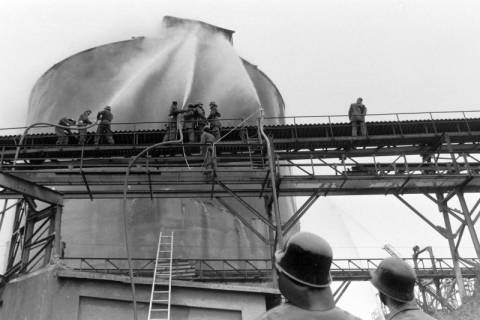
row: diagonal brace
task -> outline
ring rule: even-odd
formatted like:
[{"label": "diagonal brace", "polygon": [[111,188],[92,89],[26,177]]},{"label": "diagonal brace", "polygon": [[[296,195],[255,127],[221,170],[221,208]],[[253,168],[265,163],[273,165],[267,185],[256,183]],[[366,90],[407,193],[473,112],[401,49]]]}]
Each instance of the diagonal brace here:
[{"label": "diagonal brace", "polygon": [[282,228],[284,234],[288,233],[290,230],[316,201],[320,196],[320,189],[318,189],[315,193],[310,196],[305,202],[289,220],[284,224]]},{"label": "diagonal brace", "polygon": [[251,212],[258,218],[262,221],[269,227],[273,229],[275,229],[275,227],[270,221],[254,208],[244,200],[240,197],[233,191],[229,188],[222,182],[218,180],[217,179],[217,183],[226,191],[239,202]]},{"label": "diagonal brace", "polygon": [[413,212],[418,216],[436,231],[441,235],[446,238],[448,237],[435,225],[427,218],[422,214],[415,208],[398,194],[394,194],[394,196],[398,199]]},{"label": "diagonal brace", "polygon": [[266,244],[268,245],[270,244],[268,240],[250,224],[247,219],[246,219],[231,206],[223,199],[219,197],[215,197],[219,203],[220,202],[225,208],[227,208],[230,213],[237,218],[251,231],[260,239]]}]

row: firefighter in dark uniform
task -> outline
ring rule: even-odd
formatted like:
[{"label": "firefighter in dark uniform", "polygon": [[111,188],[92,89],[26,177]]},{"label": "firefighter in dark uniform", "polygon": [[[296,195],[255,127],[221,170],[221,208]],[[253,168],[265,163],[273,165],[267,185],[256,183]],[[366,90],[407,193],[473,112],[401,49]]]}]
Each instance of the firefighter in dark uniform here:
[{"label": "firefighter in dark uniform", "polygon": [[309,232],[299,232],[291,237],[287,242],[285,248],[275,253],[275,265],[278,275],[278,285],[282,295],[286,298],[286,302],[268,311],[258,318],[258,320],[313,320],[317,319],[334,320],[358,320],[360,319],[335,306],[332,292],[330,286],[331,281],[330,270],[333,256],[331,246],[322,238]]},{"label": "firefighter in dark uniform", "polygon": [[75,121],[74,120],[69,118],[64,117],[59,120],[58,125],[63,126],[61,127],[55,127],[55,132],[58,138],[56,142],[57,145],[61,145],[68,144],[69,136],[72,134],[70,129],[68,127],[75,125]]},{"label": "firefighter in dark uniform", "polygon": [[97,114],[97,120],[100,121],[98,126],[97,129],[94,141],[95,144],[99,144],[100,141],[102,137],[106,137],[105,138],[108,144],[114,144],[113,134],[111,130],[111,123],[113,119],[113,115],[111,112],[111,107],[107,105],[104,109]]},{"label": "firefighter in dark uniform", "polygon": [[356,102],[350,105],[348,116],[352,126],[352,136],[357,136],[359,129],[362,136],[366,136],[367,134],[365,119],[367,109],[363,103],[363,98],[358,98]]},{"label": "firefighter in dark uniform", "polygon": [[78,119],[77,124],[79,128],[78,131],[79,135],[78,144],[82,145],[85,143],[86,139],[87,131],[85,127],[93,123],[91,121],[89,118],[90,113],[91,115],[91,110],[87,110],[81,114]]},{"label": "firefighter in dark uniform", "polygon": [[203,103],[199,103],[195,105],[194,122],[195,137],[195,141],[199,141],[201,136],[203,132],[203,129],[207,123],[204,107],[203,109]]},{"label": "firefighter in dark uniform", "polygon": [[214,151],[213,144],[217,139],[212,133],[210,129],[209,125],[205,125],[202,132],[200,139],[201,148],[201,153],[204,158],[205,169],[204,173],[208,175],[214,174],[216,167],[216,159]]},{"label": "firefighter in dark uniform", "polygon": [[172,141],[177,140],[177,123],[178,115],[185,112],[185,111],[179,109],[177,101],[173,101],[171,107],[170,105],[169,117],[169,121],[166,132],[163,139],[163,142]]},{"label": "firefighter in dark uniform", "polygon": [[205,112],[203,108],[203,103],[199,103],[194,105],[193,104],[189,104],[187,109],[184,115],[184,123],[183,128],[186,129],[186,142],[193,143],[198,142],[203,129],[206,123]]},{"label": "firefighter in dark uniform", "polygon": [[194,125],[195,113],[196,109],[194,104],[189,104],[186,111],[185,111],[183,120],[184,120],[183,128],[186,130],[185,141],[185,142],[189,142],[191,143],[195,142],[195,136]]},{"label": "firefighter in dark uniform", "polygon": [[212,101],[211,103],[210,101],[210,113],[207,119],[207,120],[210,124],[210,129],[212,134],[218,139],[220,138],[221,128],[221,123],[219,119],[220,119],[221,115],[218,111],[218,107],[216,103]]},{"label": "firefighter in dark uniform", "polygon": [[390,312],[387,320],[434,320],[434,318],[422,312],[415,302],[414,289],[416,279],[416,275],[413,269],[405,262],[401,258],[391,257],[381,262],[375,271],[371,272],[371,282],[379,291],[379,295],[381,302],[389,308]]}]

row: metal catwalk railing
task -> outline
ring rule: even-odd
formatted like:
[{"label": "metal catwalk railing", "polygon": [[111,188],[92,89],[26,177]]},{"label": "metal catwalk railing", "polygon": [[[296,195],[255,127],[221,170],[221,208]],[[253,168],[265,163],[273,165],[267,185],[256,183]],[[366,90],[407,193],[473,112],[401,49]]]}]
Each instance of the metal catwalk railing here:
[{"label": "metal catwalk railing", "polygon": [[[408,135],[421,126],[424,133],[434,133],[442,131],[437,124],[445,123],[448,119],[450,131],[476,131],[480,117],[480,110],[469,111],[433,112],[369,114],[366,119],[367,132],[369,136],[379,135],[379,131],[386,134]],[[264,124],[272,134],[286,126],[294,134],[309,127],[316,126],[322,129],[320,135],[330,137],[339,137],[351,135],[351,126],[347,115],[329,115],[327,116],[302,116],[280,117],[264,117]],[[152,121],[143,122],[115,122],[110,125],[115,134],[116,144],[137,144],[148,143],[145,138],[147,132],[165,132],[170,122]],[[45,144],[55,144],[56,140],[53,126],[40,125],[29,129],[27,138],[24,142],[25,147],[33,144],[40,145],[38,141],[50,135]],[[10,128],[0,128],[0,136],[4,136],[0,141],[1,145],[17,145],[21,135],[27,127],[12,127]],[[238,137],[244,133],[246,128],[258,126],[258,119],[251,119],[243,124],[244,119],[221,119],[222,127],[227,128],[238,127],[238,133],[228,140]],[[92,143],[94,132],[90,131],[88,140]],[[75,139],[71,139],[70,143],[76,143]]]}]

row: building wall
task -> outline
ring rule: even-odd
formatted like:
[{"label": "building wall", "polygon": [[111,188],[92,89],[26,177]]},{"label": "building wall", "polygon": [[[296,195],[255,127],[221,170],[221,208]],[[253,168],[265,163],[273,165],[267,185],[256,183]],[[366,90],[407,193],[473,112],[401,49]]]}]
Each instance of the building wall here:
[{"label": "building wall", "polygon": [[[38,320],[101,320],[106,319],[131,320],[133,315],[130,285],[125,277],[96,275],[89,277],[84,277],[81,273],[70,271],[60,271],[51,267],[8,283],[2,295],[2,303],[0,309],[0,320],[8,320],[19,319]],[[258,290],[258,289],[235,287],[224,285],[193,284],[183,283],[175,285],[175,281],[172,292],[172,319],[184,320],[213,319],[226,319],[245,320],[254,319],[266,310],[266,297],[272,295],[273,289]],[[138,308],[138,319],[146,319],[151,286],[149,283],[152,279],[145,279],[136,285]]]}]

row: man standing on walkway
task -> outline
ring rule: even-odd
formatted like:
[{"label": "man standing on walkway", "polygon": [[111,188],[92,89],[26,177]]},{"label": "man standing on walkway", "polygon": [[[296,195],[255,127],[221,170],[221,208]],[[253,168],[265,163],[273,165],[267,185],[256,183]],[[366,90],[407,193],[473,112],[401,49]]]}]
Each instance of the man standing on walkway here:
[{"label": "man standing on walkway", "polygon": [[379,295],[381,302],[389,308],[390,312],[387,320],[435,320],[434,318],[422,312],[415,302],[414,289],[416,279],[416,275],[413,269],[405,262],[401,258],[391,257],[382,261],[376,270],[371,273],[371,282],[379,291]]},{"label": "man standing on walkway", "polygon": [[362,137],[367,135],[365,120],[367,109],[363,103],[362,104],[363,100],[360,96],[355,103],[351,104],[348,114],[350,120],[352,125],[352,136],[358,136],[358,130],[360,130]]},{"label": "man standing on walkway", "polygon": [[332,292],[330,286],[331,281],[330,268],[333,257],[332,250],[327,241],[317,235],[306,232],[299,232],[291,237],[286,244],[285,249],[275,252],[275,265],[278,276],[278,284],[280,291],[287,301],[263,314],[258,320],[329,320],[358,320],[360,319],[335,306]]},{"label": "man standing on walkway", "polygon": [[204,158],[204,163],[205,169],[204,174],[211,176],[215,174],[216,170],[216,159],[213,144],[217,139],[212,133],[208,125],[206,125],[203,129],[200,139],[201,149],[201,153]]},{"label": "man standing on walkway", "polygon": [[58,138],[56,142],[57,145],[63,145],[68,144],[69,140],[69,136],[71,135],[71,131],[68,127],[75,125],[75,121],[73,119],[69,119],[69,118],[64,117],[59,120],[58,125],[60,125],[55,127],[55,132]]},{"label": "man standing on walkway", "polygon": [[97,120],[100,121],[99,126],[98,124],[97,130],[94,141],[95,144],[99,144],[100,141],[102,136],[105,137],[106,140],[108,144],[114,144],[113,134],[111,130],[111,122],[113,119],[113,115],[111,112],[111,108],[110,106],[106,106],[103,111],[100,111],[97,115]]},{"label": "man standing on walkway", "polygon": [[186,111],[185,112],[183,119],[184,120],[183,127],[185,130],[185,142],[192,143],[196,142],[195,141],[195,131],[194,127],[195,113],[196,109],[194,104],[189,104]]},{"label": "man standing on walkway", "polygon": [[177,123],[178,115],[185,112],[185,111],[179,109],[177,101],[173,101],[169,111],[169,122],[162,142],[173,141],[177,140],[177,132],[178,128]]},{"label": "man standing on walkway", "polygon": [[78,144],[81,145],[85,144],[86,139],[87,131],[85,127],[91,124],[93,124],[92,123],[89,118],[90,113],[91,115],[91,110],[87,110],[81,114],[78,120],[77,124],[79,128],[78,130],[79,134]]},{"label": "man standing on walkway", "polygon": [[216,103],[212,101],[211,103],[210,101],[210,113],[207,119],[207,120],[210,124],[210,128],[211,132],[215,137],[217,139],[221,138],[220,137],[221,123],[219,119],[220,119],[221,115],[218,111],[218,107]]}]

